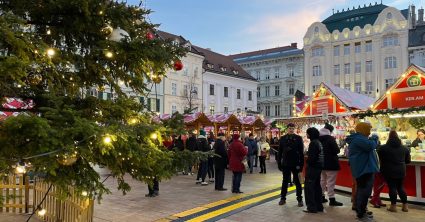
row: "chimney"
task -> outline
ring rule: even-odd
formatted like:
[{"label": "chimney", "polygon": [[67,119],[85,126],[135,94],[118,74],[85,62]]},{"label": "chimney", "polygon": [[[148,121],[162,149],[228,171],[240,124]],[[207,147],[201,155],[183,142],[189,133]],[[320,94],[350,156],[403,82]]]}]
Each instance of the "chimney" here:
[{"label": "chimney", "polygon": [[422,8],[418,10],[418,19],[417,23],[418,25],[422,25],[424,22],[424,9]]},{"label": "chimney", "polygon": [[297,48],[297,43],[291,43],[291,45],[290,46],[294,48]]},{"label": "chimney", "polygon": [[416,25],[416,19],[415,6],[413,5],[411,5],[411,13],[412,13],[411,17],[412,15],[411,20],[412,27],[413,29]]}]

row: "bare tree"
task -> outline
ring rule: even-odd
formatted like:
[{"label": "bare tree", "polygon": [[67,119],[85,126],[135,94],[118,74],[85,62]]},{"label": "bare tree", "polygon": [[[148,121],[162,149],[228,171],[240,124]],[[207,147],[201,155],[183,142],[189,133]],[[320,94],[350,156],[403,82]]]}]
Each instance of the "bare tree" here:
[{"label": "bare tree", "polygon": [[198,95],[199,90],[196,84],[197,72],[195,72],[194,75],[190,75],[187,77],[188,81],[186,85],[184,85],[182,94],[186,101],[184,111],[185,114],[189,114],[194,112],[194,111],[198,109],[199,104],[199,100]]}]

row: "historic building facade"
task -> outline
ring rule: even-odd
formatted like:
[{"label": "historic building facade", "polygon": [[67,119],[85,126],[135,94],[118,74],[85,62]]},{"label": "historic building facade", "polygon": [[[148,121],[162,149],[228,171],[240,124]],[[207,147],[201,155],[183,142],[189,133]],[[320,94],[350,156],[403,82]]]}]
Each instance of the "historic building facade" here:
[{"label": "historic building facade", "polygon": [[[412,26],[410,30],[409,31],[409,42],[408,46],[409,56],[409,62],[410,64],[414,64],[423,67],[425,67],[425,30],[424,13],[424,9],[419,9],[418,12],[418,17],[417,21],[412,21]],[[416,18],[415,14],[413,14],[412,19]],[[414,13],[414,8],[413,11]]]},{"label": "historic building facade", "polygon": [[311,95],[322,82],[374,97],[381,95],[408,66],[408,32],[412,16],[411,9],[400,10],[381,4],[376,4],[346,10],[338,11],[321,22],[314,22],[308,29],[304,37],[305,93]]},{"label": "historic building facade", "polygon": [[209,114],[225,114],[230,113],[243,115],[257,110],[257,103],[256,92],[258,83],[256,79],[252,77],[229,57],[212,51],[209,49],[200,48],[195,46],[195,49],[201,53],[205,58],[203,65],[203,72],[202,76],[203,80],[203,105],[202,112]]},{"label": "historic building facade", "polygon": [[297,43],[293,43],[289,46],[279,47],[275,48],[243,53],[229,56],[254,78],[259,81],[256,96],[258,100],[257,109],[260,112],[266,117],[271,118],[279,118],[292,116],[293,102],[294,95],[297,90],[304,91],[304,68],[303,51],[297,48]]}]

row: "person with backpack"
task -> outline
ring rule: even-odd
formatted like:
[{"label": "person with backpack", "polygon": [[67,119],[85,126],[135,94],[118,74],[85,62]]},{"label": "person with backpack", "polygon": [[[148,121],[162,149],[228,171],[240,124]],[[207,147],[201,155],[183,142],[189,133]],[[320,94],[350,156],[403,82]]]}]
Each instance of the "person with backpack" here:
[{"label": "person with backpack", "polygon": [[287,126],[287,134],[281,137],[279,143],[279,149],[276,158],[279,170],[282,171],[283,177],[281,191],[281,197],[278,205],[282,205],[286,204],[286,197],[288,186],[290,179],[292,173],[293,176],[293,181],[296,186],[296,194],[298,203],[298,207],[304,206],[302,198],[302,187],[299,178],[298,174],[303,171],[304,159],[304,153],[303,155],[304,147],[303,140],[301,136],[295,134],[295,124],[289,123]]},{"label": "person with backpack", "polygon": [[312,127],[307,129],[306,133],[309,140],[310,138],[310,142],[307,153],[306,167],[305,186],[305,197],[307,209],[302,210],[307,213],[312,213],[323,212],[322,197],[322,190],[320,182],[321,174],[323,167],[324,163],[324,159],[323,148],[319,138],[320,133],[316,128]]}]

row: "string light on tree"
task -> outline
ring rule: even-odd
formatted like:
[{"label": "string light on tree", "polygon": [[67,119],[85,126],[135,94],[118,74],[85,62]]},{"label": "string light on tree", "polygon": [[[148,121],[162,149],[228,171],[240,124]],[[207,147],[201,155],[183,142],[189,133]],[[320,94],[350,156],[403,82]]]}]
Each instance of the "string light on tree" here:
[{"label": "string light on tree", "polygon": [[37,215],[41,217],[42,217],[47,213],[46,209],[42,208],[41,208],[37,210]]},{"label": "string light on tree", "polygon": [[48,50],[47,48],[47,54],[49,57],[53,57],[55,54],[55,50],[53,48],[49,48]]},{"label": "string light on tree", "polygon": [[150,136],[151,139],[153,140],[157,140],[158,138],[158,137],[157,133],[152,133]]},{"label": "string light on tree", "polygon": [[111,136],[108,135],[103,138],[103,142],[106,144],[110,144],[112,141],[112,140]]},{"label": "string light on tree", "polygon": [[113,58],[113,53],[110,51],[106,51],[105,54],[106,57],[109,58]]}]

